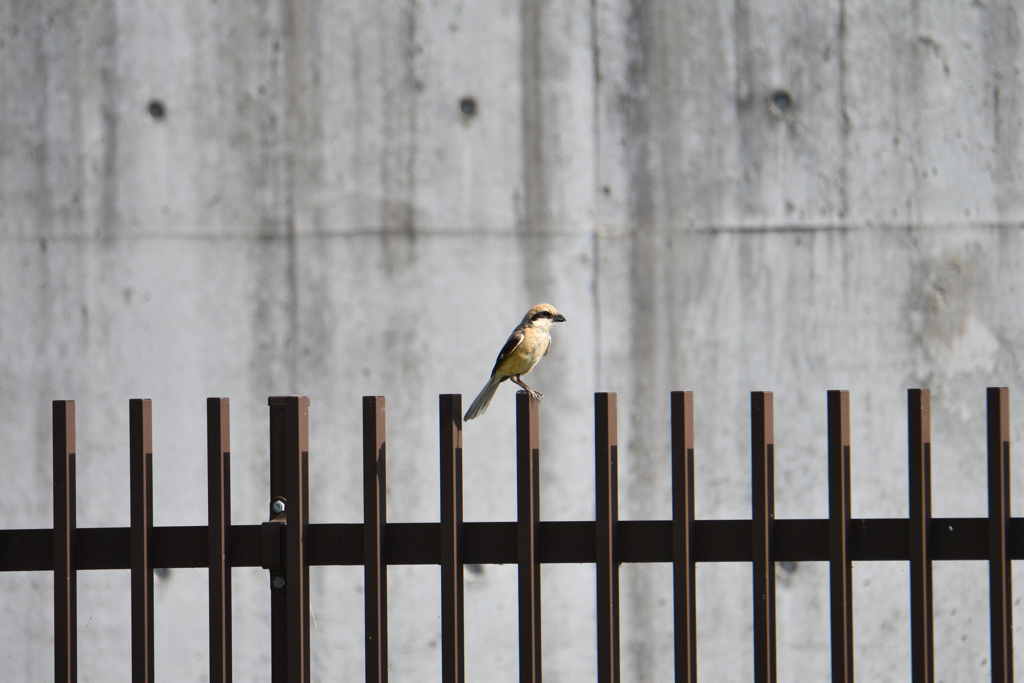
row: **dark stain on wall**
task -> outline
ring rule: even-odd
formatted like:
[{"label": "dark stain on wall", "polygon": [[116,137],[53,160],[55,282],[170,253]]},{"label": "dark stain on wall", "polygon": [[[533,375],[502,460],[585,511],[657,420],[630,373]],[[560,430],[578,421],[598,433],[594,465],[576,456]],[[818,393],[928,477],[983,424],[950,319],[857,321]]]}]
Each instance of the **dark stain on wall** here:
[{"label": "dark stain on wall", "polygon": [[553,281],[549,253],[551,222],[550,198],[548,191],[549,174],[546,166],[552,161],[545,152],[547,133],[546,127],[550,122],[544,103],[544,65],[546,33],[543,12],[546,3],[529,0],[522,0],[520,7],[522,39],[520,57],[522,92],[522,191],[517,229],[523,263],[523,276],[526,291],[530,305],[550,300]]}]

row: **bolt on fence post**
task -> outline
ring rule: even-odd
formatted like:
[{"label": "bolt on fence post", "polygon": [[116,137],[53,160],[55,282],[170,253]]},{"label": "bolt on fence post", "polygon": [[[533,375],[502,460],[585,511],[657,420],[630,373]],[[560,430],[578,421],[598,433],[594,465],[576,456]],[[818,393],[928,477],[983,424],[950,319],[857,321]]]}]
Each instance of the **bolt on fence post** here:
[{"label": "bolt on fence post", "polygon": [[447,683],[463,683],[465,679],[464,644],[464,565],[462,555],[463,504],[462,452],[462,395],[440,395],[439,402],[440,481],[441,595],[442,639],[442,682]]},{"label": "bolt on fence post", "polygon": [[929,542],[932,515],[931,510],[930,466],[931,444],[930,421],[930,391],[926,389],[909,389],[908,394],[909,489],[909,512],[912,679],[914,683],[934,683],[932,564]]},{"label": "bolt on fence post", "polygon": [[366,682],[386,683],[388,676],[387,605],[386,524],[386,468],[385,401],[384,396],[364,396],[363,405],[364,558],[364,574]]},{"label": "bolt on fence post", "polygon": [[539,524],[540,514],[539,491],[539,435],[538,400],[524,391],[519,391],[516,396],[517,436],[517,530],[519,629],[519,663],[521,683],[540,683],[542,674],[541,597],[539,550]]},{"label": "bolt on fence post", "polygon": [[55,683],[71,683],[77,680],[77,578],[75,549],[77,529],[76,502],[76,464],[75,401],[53,401],[53,472],[54,632]]},{"label": "bolt on fence post", "polygon": [[752,519],[754,623],[754,675],[756,683],[773,683],[776,679],[775,575],[775,567],[773,545],[774,517],[774,468],[773,394],[769,392],[751,392],[752,443]]},{"label": "bolt on fence post", "polygon": [[227,398],[207,398],[208,522],[210,678],[211,683],[230,683],[232,676],[232,628],[231,567],[229,553],[231,527],[230,502],[230,439],[229,402]]},{"label": "bolt on fence post", "polygon": [[130,529],[131,547],[132,683],[151,683],[155,678],[154,657],[153,569],[152,556],[153,518],[152,439],[152,405],[150,399],[130,399],[130,496],[131,524]]},{"label": "bolt on fence post", "polygon": [[1012,609],[1012,580],[1011,563],[1008,548],[1011,519],[1010,475],[1010,433],[1009,388],[987,388],[989,518],[988,523],[988,541],[990,569],[990,627],[992,680],[1011,683],[1013,679]]},{"label": "bolt on fence post", "polygon": [[850,489],[850,420],[848,391],[829,391],[827,395],[829,486],[829,539],[831,622],[832,680],[839,683],[853,683],[854,679],[852,564],[849,553],[849,541],[851,510]]},{"label": "bolt on fence post", "polygon": [[696,601],[695,574],[696,564],[693,553],[694,521],[694,468],[693,397],[692,391],[677,391],[671,393],[671,423],[673,568],[675,664],[675,680],[679,683],[696,683],[697,676]]}]

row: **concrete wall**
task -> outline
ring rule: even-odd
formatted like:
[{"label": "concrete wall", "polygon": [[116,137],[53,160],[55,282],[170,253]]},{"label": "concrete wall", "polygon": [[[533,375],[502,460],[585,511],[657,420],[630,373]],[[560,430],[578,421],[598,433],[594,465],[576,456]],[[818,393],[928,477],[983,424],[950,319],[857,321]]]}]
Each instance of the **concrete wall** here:
[{"label": "concrete wall", "polygon": [[[775,390],[777,516],[826,516],[825,391],[851,389],[854,516],[902,516],[907,512],[905,389],[919,385],[933,389],[935,515],[985,515],[984,387],[1003,384],[1021,397],[1024,318],[1020,308],[1024,251],[1022,16],[1012,1],[672,2],[651,0],[434,2],[10,0],[0,3],[0,424],[3,527],[50,526],[50,401],[73,397],[78,405],[79,525],[128,525],[128,398],[153,398],[156,524],[205,524],[205,397],[232,397],[234,522],[262,522],[267,504],[267,395],[297,392],[311,397],[312,521],[361,522],[359,396],[383,393],[389,404],[389,519],[430,522],[438,517],[436,395],[459,391],[467,404],[483,384],[503,340],[530,304],[550,300],[569,318],[531,383],[542,392],[542,515],[547,519],[593,518],[592,393],[619,392],[622,518],[668,517],[668,391],[692,388],[696,397],[698,517],[749,516],[749,391]],[[857,672],[865,681],[909,680],[907,567],[874,563],[855,567]],[[940,563],[935,567],[937,666],[943,681],[982,681],[989,671],[985,563]],[[704,680],[749,681],[752,660],[749,567],[703,565],[698,569],[700,668]],[[593,680],[595,668],[592,567],[544,567],[545,676],[548,681]],[[780,680],[828,681],[828,583],[823,564],[779,569]],[[487,415],[465,427],[466,520],[505,520],[515,517],[513,391],[503,387]],[[671,586],[668,566],[623,567],[623,680],[668,681],[671,670]],[[362,673],[361,573],[352,567],[312,571],[314,679],[358,679]],[[425,681],[440,676],[437,568],[391,569],[391,681]],[[14,681],[52,678],[51,576],[0,576],[0,660]],[[515,568],[488,567],[466,587],[470,680],[516,681]],[[128,680],[129,670],[128,573],[88,572],[80,575],[81,680]],[[176,569],[157,582],[157,669],[165,680],[203,680],[206,674],[205,573]],[[237,680],[268,681],[266,573],[239,569],[235,574]]]}]

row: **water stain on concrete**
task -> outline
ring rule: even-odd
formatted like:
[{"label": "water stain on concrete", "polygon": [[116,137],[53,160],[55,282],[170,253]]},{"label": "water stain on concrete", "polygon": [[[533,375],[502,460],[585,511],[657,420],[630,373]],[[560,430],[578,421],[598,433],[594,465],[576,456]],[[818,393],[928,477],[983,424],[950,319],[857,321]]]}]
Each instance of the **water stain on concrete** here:
[{"label": "water stain on concrete", "polygon": [[925,371],[935,381],[958,374],[978,372],[989,373],[994,369],[1001,342],[977,314],[977,301],[984,286],[986,256],[979,244],[973,243],[944,251],[940,256],[924,260],[919,267],[917,276],[919,283],[910,306],[910,319],[911,329],[925,355]]}]

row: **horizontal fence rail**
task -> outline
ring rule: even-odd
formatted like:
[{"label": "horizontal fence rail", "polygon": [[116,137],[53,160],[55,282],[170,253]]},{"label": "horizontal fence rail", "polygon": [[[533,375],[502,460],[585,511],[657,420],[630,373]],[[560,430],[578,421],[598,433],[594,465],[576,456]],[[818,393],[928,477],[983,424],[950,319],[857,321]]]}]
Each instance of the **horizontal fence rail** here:
[{"label": "horizontal fence rail", "polygon": [[[911,561],[909,520],[905,518],[870,518],[850,520],[848,559],[852,561]],[[695,520],[691,558],[700,563],[753,562],[751,520]],[[595,564],[597,560],[595,521],[539,522],[536,557],[541,564]],[[988,518],[933,518],[930,536],[930,560],[989,560]],[[829,562],[829,519],[779,519],[774,522],[773,542],[775,562]],[[672,563],[674,556],[672,521],[619,521],[617,525],[617,563]],[[305,553],[310,566],[363,566],[363,524],[309,524]],[[387,523],[387,545],[382,555],[386,565],[440,565],[442,560],[441,524],[436,523]],[[517,522],[462,522],[462,564],[518,564]],[[151,554],[153,568],[209,568],[206,546],[208,527],[154,527]],[[76,570],[131,569],[130,528],[78,528],[75,545],[77,557]],[[0,571],[52,571],[54,567],[54,533],[51,529],[0,530]],[[232,525],[228,535],[231,548],[226,560],[231,567],[263,567],[262,552],[278,553],[288,529],[267,542],[260,525]],[[1008,560],[1024,560],[1024,518],[1011,519],[1006,545]]]},{"label": "horizontal fence rail", "polygon": [[1009,391],[1002,387],[987,391],[989,510],[988,518],[937,518],[931,516],[929,391],[914,389],[908,393],[909,510],[907,518],[850,518],[850,416],[848,391],[827,394],[829,519],[774,519],[773,397],[769,391],[751,394],[752,518],[731,520],[694,520],[694,470],[693,393],[673,392],[671,399],[672,520],[618,520],[616,395],[595,395],[596,520],[564,522],[540,520],[540,457],[538,401],[522,391],[517,396],[518,520],[506,522],[465,522],[462,513],[462,396],[442,394],[439,403],[441,513],[439,523],[388,523],[386,517],[386,446],[384,397],[363,398],[364,524],[309,524],[308,398],[291,396],[270,398],[270,498],[268,522],[258,525],[231,525],[229,400],[215,397],[207,402],[209,522],[206,526],[153,527],[151,401],[130,400],[131,527],[124,528],[77,528],[75,510],[75,402],[53,402],[54,528],[0,530],[0,571],[54,571],[55,681],[77,680],[77,570],[131,569],[132,681],[154,680],[153,571],[158,568],[208,568],[210,601],[210,681],[231,681],[231,567],[262,567],[269,572],[272,681],[304,683],[310,680],[309,566],[362,565],[365,573],[366,681],[387,681],[387,566],[392,565],[438,565],[441,571],[442,681],[463,682],[465,677],[463,568],[465,564],[517,564],[519,571],[520,681],[542,680],[541,563],[594,563],[596,574],[598,681],[620,681],[618,565],[625,563],[673,563],[676,682],[698,680],[695,570],[697,562],[745,562],[753,568],[754,681],[775,681],[775,562],[829,562],[833,681],[854,681],[852,561],[906,561],[910,568],[912,681],[935,680],[931,564],[937,560],[989,560],[992,680],[1013,681],[1011,560],[1024,558],[1024,518],[1010,517]]}]

